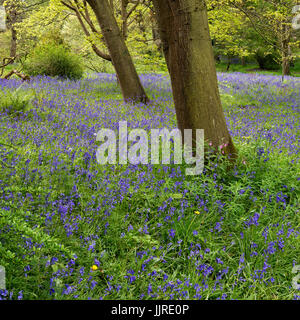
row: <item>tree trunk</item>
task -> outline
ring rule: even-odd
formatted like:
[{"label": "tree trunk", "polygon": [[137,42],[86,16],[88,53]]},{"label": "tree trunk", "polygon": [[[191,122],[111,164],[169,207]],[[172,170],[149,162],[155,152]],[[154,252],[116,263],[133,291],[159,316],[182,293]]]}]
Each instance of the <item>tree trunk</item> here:
[{"label": "tree trunk", "polygon": [[129,52],[112,11],[108,0],[87,0],[87,1],[93,10],[100,26],[112,60],[120,84],[124,99],[126,101],[140,102],[147,103],[149,100],[143,88]]},{"label": "tree trunk", "polygon": [[17,32],[15,28],[13,26],[11,29],[11,40],[10,53],[10,57],[12,58],[16,57],[17,51]]},{"label": "tree trunk", "polygon": [[290,32],[289,27],[287,23],[283,23],[282,26],[281,45],[282,65],[282,75],[283,79],[285,77],[283,76],[290,75],[290,70],[291,52],[289,43],[290,41]]},{"label": "tree trunk", "polygon": [[218,87],[215,64],[212,47],[212,43],[209,32],[206,4],[204,0],[153,0],[164,49],[165,56],[171,79],[176,112],[177,117],[178,127],[181,131],[185,129],[204,129],[205,140],[213,146],[215,150],[221,150],[235,158],[236,152],[228,130],[222,108]]},{"label": "tree trunk", "polygon": [[283,76],[287,76],[290,75],[290,63],[289,59],[285,58],[283,58],[282,65],[282,70]]},{"label": "tree trunk", "polygon": [[17,53],[17,32],[15,26],[15,25],[18,21],[18,16],[19,18],[18,11],[15,4],[14,3],[12,4],[9,3],[7,6],[5,3],[6,16],[7,14],[6,19],[7,26],[11,31],[11,35],[10,52],[10,56],[11,58],[15,58]]},{"label": "tree trunk", "polygon": [[229,72],[231,64],[231,58],[228,58],[227,67],[226,66],[226,71]]},{"label": "tree trunk", "polygon": [[129,2],[129,0],[121,0],[121,7],[122,25],[122,30],[123,38],[126,39],[127,39],[128,30],[127,21],[127,9]]},{"label": "tree trunk", "polygon": [[241,62],[242,66],[246,66],[246,60],[244,56],[241,57]]},{"label": "tree trunk", "polygon": [[289,45],[287,41],[283,41],[282,46],[282,73],[283,77],[289,75],[290,75],[290,52]]},{"label": "tree trunk", "polygon": [[163,54],[163,51],[162,42],[160,38],[160,34],[159,29],[157,24],[157,20],[155,16],[155,12],[154,11],[150,11],[150,15],[151,25],[153,41],[160,53]]}]

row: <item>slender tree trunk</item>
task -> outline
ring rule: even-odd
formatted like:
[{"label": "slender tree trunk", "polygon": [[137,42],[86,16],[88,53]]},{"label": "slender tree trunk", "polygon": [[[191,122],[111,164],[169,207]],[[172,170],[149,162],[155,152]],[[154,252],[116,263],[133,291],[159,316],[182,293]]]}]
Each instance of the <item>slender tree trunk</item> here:
[{"label": "slender tree trunk", "polygon": [[231,63],[231,59],[229,56],[226,69],[227,73],[230,69]]},{"label": "slender tree trunk", "polygon": [[16,57],[17,51],[17,32],[15,26],[16,23],[18,22],[19,14],[17,7],[17,4],[11,3],[6,4],[5,2],[4,2],[6,13],[6,18],[7,28],[11,30],[11,34],[10,53],[10,57],[12,58]]},{"label": "slender tree trunk", "polygon": [[17,51],[17,32],[15,28],[13,26],[11,29],[11,38],[10,53],[10,57],[16,57]]},{"label": "slender tree trunk", "polygon": [[285,76],[290,75],[290,52],[288,42],[284,41],[283,40],[282,47],[282,75]]},{"label": "slender tree trunk", "polygon": [[[95,54],[101,58],[108,61],[111,61],[110,55],[102,51],[89,39],[91,35],[89,28],[91,29],[91,32],[97,35],[98,33],[93,24],[88,14],[88,10],[84,10],[84,14],[82,8],[83,7],[80,7],[78,2],[75,2],[75,6],[70,3],[63,0],[61,0],[61,3],[68,8],[74,12],[80,24],[83,31],[89,40],[90,40],[91,46]],[[86,5],[85,1],[83,5]],[[87,26],[85,22],[89,22],[87,24]],[[86,9],[86,7],[83,8]]]},{"label": "slender tree trunk", "polygon": [[94,12],[100,26],[112,60],[112,62],[116,71],[123,95],[125,101],[130,101],[147,103],[149,100],[143,88],[129,52],[121,33],[110,6],[108,0],[87,0]]},{"label": "slender tree trunk", "polygon": [[246,66],[246,60],[244,56],[241,57],[241,62],[242,66]]},{"label": "slender tree trunk", "polygon": [[222,150],[227,154],[231,154],[233,158],[237,154],[228,130],[222,108],[218,87],[215,64],[212,47],[212,42],[209,33],[206,4],[204,0],[153,0],[155,8],[167,63],[171,79],[178,125],[179,130],[190,129],[204,129],[205,140],[210,143],[217,151],[222,145]]},{"label": "slender tree trunk", "polygon": [[291,52],[289,43],[290,41],[290,37],[289,26],[286,24],[288,23],[283,23],[282,26],[281,45],[282,65],[282,75],[283,79],[285,77],[283,76],[290,75],[290,70]]},{"label": "slender tree trunk", "polygon": [[159,29],[157,24],[157,20],[153,11],[150,11],[151,26],[152,32],[153,41],[160,53],[163,54],[163,51],[162,42],[160,38],[160,34]]}]

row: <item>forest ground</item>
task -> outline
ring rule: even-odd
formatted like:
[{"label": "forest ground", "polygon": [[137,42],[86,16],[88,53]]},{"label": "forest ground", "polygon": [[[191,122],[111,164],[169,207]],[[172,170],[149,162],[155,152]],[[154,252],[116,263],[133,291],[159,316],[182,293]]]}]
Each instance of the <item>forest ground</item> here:
[{"label": "forest ground", "polygon": [[[293,268],[300,264],[299,173],[299,97],[300,79],[288,76],[282,84],[281,76],[237,73],[219,73],[218,77],[227,124],[240,154],[234,167],[230,167],[222,158],[209,161],[202,175],[189,177],[184,174],[184,166],[149,165],[99,166],[95,156],[97,145],[95,133],[103,127],[117,130],[119,121],[126,120],[129,128],[175,128],[176,122],[169,78],[165,74],[142,74],[141,79],[152,101],[148,106],[123,104],[121,93],[113,74],[91,74],[79,81],[73,81],[36,77],[15,91],[22,83],[18,80],[0,80],[1,90],[20,108],[9,113],[2,111],[0,118],[0,264],[6,268],[7,290],[0,291],[2,299],[262,299],[300,299],[300,292],[293,287]],[[32,96],[30,104],[21,105],[28,94]]]}]

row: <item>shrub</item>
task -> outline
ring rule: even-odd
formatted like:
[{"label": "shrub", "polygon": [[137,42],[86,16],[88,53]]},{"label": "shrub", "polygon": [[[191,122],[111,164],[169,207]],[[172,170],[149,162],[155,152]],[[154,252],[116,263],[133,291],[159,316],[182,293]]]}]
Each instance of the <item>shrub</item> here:
[{"label": "shrub", "polygon": [[278,70],[279,68],[279,64],[278,64],[276,55],[272,53],[270,53],[264,54],[266,53],[261,50],[258,50],[255,55],[255,58],[257,62],[259,65],[260,69],[267,70]]},{"label": "shrub", "polygon": [[73,53],[64,46],[62,45],[56,45],[52,44],[45,45],[36,47],[30,55],[24,65],[24,69],[25,69],[27,73],[33,76],[40,75],[44,75],[53,77],[57,76],[59,77],[72,79],[76,80],[81,78],[83,74],[83,70],[80,58]]},{"label": "shrub", "polygon": [[35,96],[33,92],[27,92],[23,90],[20,87],[13,91],[1,92],[0,95],[0,112],[6,112],[10,115],[18,115],[21,113],[23,113],[29,109]]}]

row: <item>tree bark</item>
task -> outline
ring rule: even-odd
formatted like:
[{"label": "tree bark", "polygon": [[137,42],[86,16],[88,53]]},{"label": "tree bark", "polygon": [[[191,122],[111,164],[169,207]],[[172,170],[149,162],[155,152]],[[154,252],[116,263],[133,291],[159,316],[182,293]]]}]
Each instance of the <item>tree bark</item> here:
[{"label": "tree bark", "polygon": [[246,60],[244,56],[241,57],[241,62],[242,66],[246,66]]},{"label": "tree bark", "polygon": [[16,58],[17,52],[17,32],[15,28],[13,26],[11,29],[11,38],[10,53],[10,57],[14,58],[15,56]]},{"label": "tree bark", "polygon": [[207,9],[204,0],[153,0],[161,36],[164,48],[164,52],[171,79],[173,93],[177,118],[178,127],[181,131],[185,129],[204,129],[205,140],[213,146],[215,151],[220,150],[234,158],[236,154],[235,148],[228,130],[222,108],[219,92],[214,58],[213,54],[212,43],[209,32],[207,13]]},{"label": "tree bark", "polygon": [[285,76],[290,75],[290,63],[291,57],[289,45],[289,41],[287,40],[283,40],[282,45],[282,75]]},{"label": "tree bark", "polygon": [[226,66],[226,71],[229,72],[231,64],[231,59],[232,58],[228,57],[227,68]]},{"label": "tree bark", "polygon": [[122,33],[125,40],[127,37],[128,30],[127,21],[127,9],[129,2],[129,0],[121,0],[121,7],[122,25]]},{"label": "tree bark", "polygon": [[150,15],[151,21],[151,25],[153,41],[157,47],[161,54],[163,54],[163,51],[162,42],[160,38],[160,33],[157,24],[157,20],[154,13],[151,10]]},{"label": "tree bark", "polygon": [[290,75],[290,62],[288,57],[284,56],[282,62],[282,72],[283,76],[287,76]]},{"label": "tree bark", "polygon": [[15,26],[16,23],[19,22],[20,16],[20,14],[18,10],[18,3],[9,3],[7,6],[4,1],[4,3],[6,12],[6,22],[8,27],[11,31],[10,53],[10,57],[12,58],[16,57],[17,53],[17,32]]},{"label": "tree bark", "polygon": [[290,71],[291,53],[290,46],[289,44],[291,35],[290,32],[290,26],[289,28],[286,22],[282,24],[281,44],[282,65],[282,75],[283,77],[289,75],[290,75]]},{"label": "tree bark", "polygon": [[140,81],[128,49],[123,38],[117,23],[108,0],[87,0],[87,1],[95,13],[109,51],[112,62],[116,71],[123,95],[125,101],[129,101],[147,103],[149,100]]},{"label": "tree bark", "polygon": [[13,70],[11,71],[2,78],[5,79],[10,79],[12,75],[16,74],[14,75],[16,75],[24,81],[30,81],[30,76],[23,74],[20,72],[16,70]]},{"label": "tree bark", "polygon": [[[86,22],[87,21],[88,21],[88,25],[92,30],[93,34],[97,34],[97,31],[92,24],[92,23],[88,15],[88,11],[86,9],[85,12],[85,16],[82,11],[82,8],[79,7],[78,2],[79,1],[75,1],[75,5],[73,5],[67,1],[61,0],[61,3],[68,8],[74,12],[80,24],[83,31],[90,41],[89,36],[90,38],[91,34],[88,29],[89,28],[85,25],[84,18]],[[102,51],[91,41],[91,46],[95,54],[101,58],[108,61],[111,61],[110,55]]]}]

